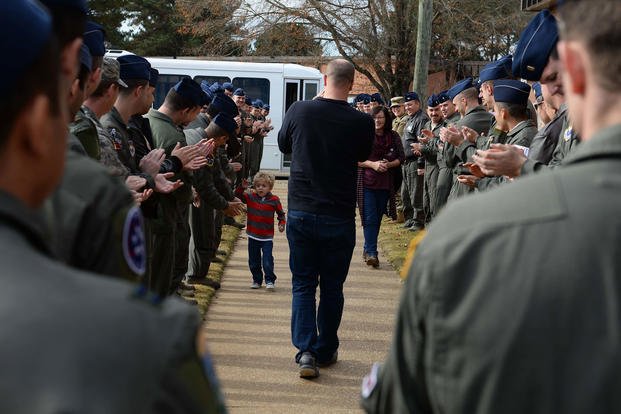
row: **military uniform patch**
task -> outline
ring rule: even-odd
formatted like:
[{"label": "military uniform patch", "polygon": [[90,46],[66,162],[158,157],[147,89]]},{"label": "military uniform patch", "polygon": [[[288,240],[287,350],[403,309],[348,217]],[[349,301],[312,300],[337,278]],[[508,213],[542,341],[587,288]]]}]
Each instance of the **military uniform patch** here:
[{"label": "military uniform patch", "polygon": [[111,128],[110,133],[114,147],[114,148],[116,151],[120,151],[122,148],[122,140],[118,137],[117,132],[115,128]]},{"label": "military uniform patch", "polygon": [[146,249],[146,245],[144,233],[143,218],[139,208],[134,205],[128,212],[124,222],[122,242],[123,244],[123,254],[126,262],[131,271],[139,275],[143,275],[146,271],[147,254]]},{"label": "military uniform patch", "polygon": [[368,398],[376,387],[378,378],[378,374],[380,365],[379,363],[375,363],[372,368],[370,373],[364,377],[362,384],[361,394],[362,398]]},{"label": "military uniform patch", "polygon": [[571,126],[567,128],[564,133],[564,137],[563,137],[566,142],[570,140],[571,140],[573,134],[573,130]]}]

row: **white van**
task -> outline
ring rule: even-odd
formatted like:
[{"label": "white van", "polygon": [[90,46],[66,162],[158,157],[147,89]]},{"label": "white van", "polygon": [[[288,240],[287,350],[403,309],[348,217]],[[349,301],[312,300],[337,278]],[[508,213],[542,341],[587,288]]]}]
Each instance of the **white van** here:
[{"label": "white van", "polygon": [[[200,83],[203,79],[210,83],[217,82],[221,83],[230,82],[237,88],[243,88],[248,96],[254,100],[259,98],[265,103],[270,105],[270,116],[274,128],[265,138],[261,169],[277,170],[281,171],[289,169],[290,161],[289,156],[285,156],[279,151],[277,143],[277,134],[280,128],[285,112],[293,102],[300,100],[309,100],[316,96],[323,88],[323,77],[319,70],[295,64],[261,63],[222,61],[212,61],[193,59],[153,58],[147,57],[152,66],[160,72],[157,86],[154,107],[158,108],[171,87],[184,77],[190,77]],[[105,56],[116,57],[130,53],[125,51],[111,50]]]}]

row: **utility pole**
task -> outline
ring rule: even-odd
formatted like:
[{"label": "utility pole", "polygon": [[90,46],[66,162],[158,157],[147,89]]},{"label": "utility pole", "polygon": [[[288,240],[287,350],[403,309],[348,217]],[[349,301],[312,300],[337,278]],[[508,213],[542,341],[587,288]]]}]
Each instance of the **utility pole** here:
[{"label": "utility pole", "polygon": [[420,96],[423,107],[426,99],[430,53],[432,27],[433,5],[433,0],[419,0],[418,22],[417,41],[415,61],[415,69],[413,83],[413,88]]}]

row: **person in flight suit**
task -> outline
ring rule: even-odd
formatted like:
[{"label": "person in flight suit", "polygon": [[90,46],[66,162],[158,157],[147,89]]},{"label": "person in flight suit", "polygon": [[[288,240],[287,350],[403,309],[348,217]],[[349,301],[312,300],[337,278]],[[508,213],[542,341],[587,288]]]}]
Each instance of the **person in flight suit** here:
[{"label": "person in flight suit", "polygon": [[120,71],[118,60],[108,57],[103,59],[101,82],[95,90],[85,101],[82,107],[86,116],[96,127],[98,136],[100,152],[100,156],[99,160],[101,164],[106,166],[111,175],[127,178],[129,175],[129,169],[121,163],[114,148],[112,140],[107,131],[100,122],[100,118],[111,110],[118,96],[120,88],[128,87],[119,77]]},{"label": "person in flight suit", "polygon": [[405,104],[404,97],[399,96],[391,98],[391,102],[390,109],[394,116],[392,123],[392,129],[398,133],[400,137],[402,137],[408,118],[408,117],[405,113],[404,102]]},{"label": "person in flight suit", "polygon": [[[153,256],[154,260],[151,287],[159,296],[163,297],[175,291],[186,274],[188,265],[190,233],[189,222],[189,206],[192,201],[191,176],[188,172],[183,171],[174,178],[181,179],[184,185],[170,194],[163,194],[159,197],[158,216],[153,222]],[[168,156],[178,144],[182,147],[188,145],[182,128],[196,118],[202,106],[207,103],[207,97],[198,84],[189,78],[185,78],[169,90],[164,102],[158,110],[150,109],[146,116],[150,123],[154,144],[157,148],[163,148]]]},{"label": "person in flight suit", "polygon": [[[105,55],[104,34],[103,28],[95,22],[88,21],[86,25],[86,29],[83,36],[83,41],[89,52],[92,58],[90,74],[85,82],[84,101],[93,93],[101,81],[103,57]],[[88,156],[98,161],[101,155],[97,127],[87,115],[83,104],[76,113],[75,120],[70,125],[70,132],[78,138]]]},{"label": "person in flight suit", "polygon": [[[69,47],[71,53],[63,53],[58,49],[49,13],[34,0],[0,2],[0,36],[4,39],[19,39],[19,42],[2,42],[0,53],[12,57],[11,62],[0,67],[2,77],[0,111],[3,118],[0,144],[0,260],[2,285],[0,317],[3,327],[0,337],[1,368],[0,373],[0,412],[19,414],[44,412],[177,413],[221,413],[226,411],[202,340],[198,336],[201,321],[195,310],[175,300],[157,307],[132,294],[135,288],[127,283],[70,268],[55,260],[45,237],[45,225],[36,211],[53,191],[63,174],[68,116],[66,75],[76,77],[78,47]],[[60,8],[75,8],[85,15],[85,1],[56,0]],[[21,312],[25,296],[32,299],[28,312]]]},{"label": "person in flight suit", "polygon": [[[129,232],[128,228],[141,228],[142,217],[131,194],[123,182],[111,177],[101,165],[87,156],[76,137],[75,144],[67,148],[65,168],[61,182],[54,192],[46,201],[43,210],[55,255],[70,266],[97,273],[136,280],[143,275],[146,265],[143,231]],[[88,79],[90,72],[84,70],[92,60],[82,58],[80,67],[73,59],[74,48],[79,48],[87,19],[81,9],[69,1],[43,0],[53,16],[53,27],[60,44],[61,64],[61,90],[72,91],[67,97],[68,114],[67,123],[79,109],[83,98],[77,99],[75,86]],[[88,48],[82,49],[89,55]],[[78,79],[77,67],[81,72]],[[129,249],[130,243],[136,249]],[[131,227],[131,222],[137,226]]]},{"label": "person in flight suit", "polygon": [[[612,67],[620,66],[621,3],[606,0],[580,1],[566,0],[559,11],[561,26],[558,54],[563,67],[563,82],[570,117],[583,142],[565,158],[560,167],[514,181],[511,185],[454,202],[436,222],[417,249],[398,314],[392,348],[384,366],[375,368],[363,387],[363,404],[368,413],[544,413],[620,412],[621,396],[617,391],[621,380],[621,355],[617,323],[621,315],[619,235],[621,195],[621,77]],[[506,254],[496,254],[501,248]]]},{"label": "person in flight suit", "polygon": [[403,179],[401,195],[405,222],[403,227],[413,231],[421,230],[424,226],[424,216],[423,199],[424,179],[423,174],[419,174],[424,170],[424,158],[416,155],[412,151],[411,144],[417,143],[424,125],[429,119],[427,115],[423,112],[418,94],[415,92],[407,92],[404,97],[405,103],[404,105],[408,118],[402,137],[402,141],[405,154],[405,160],[403,166]]},{"label": "person in flight suit", "polygon": [[[486,134],[490,129],[495,116],[485,110],[483,106],[479,105],[478,98],[479,94],[471,78],[467,78],[454,85],[448,92],[449,97],[452,98],[453,103],[462,117],[454,126],[445,128],[440,131],[440,138],[446,142],[450,142],[450,135],[456,134],[460,136],[459,132],[464,126],[476,132],[476,135]],[[463,173],[469,173],[468,169],[463,167],[462,162],[458,154],[458,148],[452,143],[448,148],[447,164],[453,168],[453,183],[448,198],[450,200],[457,198],[472,191],[470,187],[457,181],[457,176]]]},{"label": "person in flight suit", "polygon": [[[549,92],[550,99],[565,102],[562,81],[562,67],[556,49],[558,38],[558,25],[554,16],[546,10],[531,21],[522,34],[517,46],[512,68],[515,75],[521,78],[531,81],[539,81]],[[580,138],[571,124],[568,112],[564,110],[564,106],[560,105],[557,122],[562,122],[559,137],[547,136],[544,143],[536,142],[534,146],[533,158],[528,157],[520,150],[508,145],[500,144],[492,147],[493,151],[480,151],[473,159],[487,175],[505,175],[512,178],[558,167],[566,156],[578,146]],[[554,148],[551,157],[549,151]]]},{"label": "person in flight suit", "polygon": [[435,216],[434,209],[436,204],[437,182],[439,170],[437,161],[438,155],[438,146],[440,129],[445,126],[441,110],[441,106],[437,95],[434,94],[428,98],[427,105],[427,112],[430,120],[424,125],[419,138],[419,143],[413,144],[412,148],[415,153],[419,153],[425,160],[424,189],[424,198],[425,222],[428,223]]}]

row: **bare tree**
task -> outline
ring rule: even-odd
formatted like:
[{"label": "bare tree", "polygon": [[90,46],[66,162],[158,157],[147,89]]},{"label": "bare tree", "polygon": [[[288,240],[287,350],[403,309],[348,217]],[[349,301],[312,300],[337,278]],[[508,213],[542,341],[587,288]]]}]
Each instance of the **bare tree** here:
[{"label": "bare tree", "polygon": [[357,70],[368,78],[375,87],[387,96],[405,91],[412,79],[416,37],[416,3],[410,0],[301,0],[295,5],[281,0],[264,0],[261,5],[246,3],[243,7],[255,21],[255,29],[260,30],[268,26],[284,22],[294,22],[308,25],[314,32],[316,38],[334,46],[340,55],[354,64]]},{"label": "bare tree", "polygon": [[[386,96],[395,96],[408,90],[413,77],[416,48],[418,9],[418,0],[299,0],[294,3],[283,0],[265,0],[259,4],[250,1],[243,4],[242,8],[253,22],[251,31],[255,34],[274,24],[285,22],[293,22],[308,25],[317,38],[333,46],[341,56],[353,63],[357,70],[368,78],[373,85]],[[529,17],[520,11],[519,2],[503,0],[435,0],[433,6],[431,50],[432,69],[446,69],[453,73],[462,60],[493,60],[509,52]]]}]

